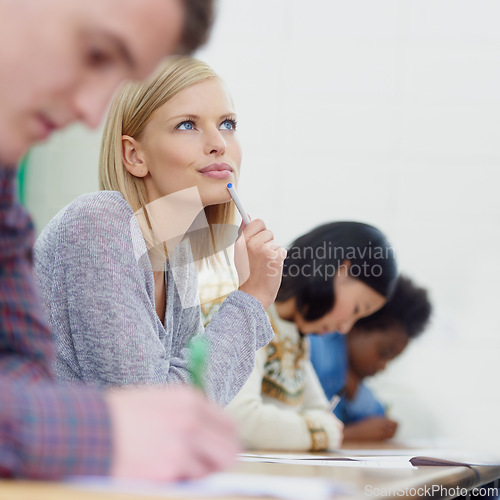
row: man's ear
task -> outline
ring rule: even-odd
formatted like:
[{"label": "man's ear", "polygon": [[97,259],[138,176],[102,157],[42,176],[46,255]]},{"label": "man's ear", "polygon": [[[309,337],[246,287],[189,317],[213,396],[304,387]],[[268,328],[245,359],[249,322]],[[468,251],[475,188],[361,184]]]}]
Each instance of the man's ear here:
[{"label": "man's ear", "polygon": [[146,176],[149,171],[143,160],[141,155],[138,141],[132,137],[123,134],[122,139],[122,158],[124,166],[131,175],[141,178]]}]

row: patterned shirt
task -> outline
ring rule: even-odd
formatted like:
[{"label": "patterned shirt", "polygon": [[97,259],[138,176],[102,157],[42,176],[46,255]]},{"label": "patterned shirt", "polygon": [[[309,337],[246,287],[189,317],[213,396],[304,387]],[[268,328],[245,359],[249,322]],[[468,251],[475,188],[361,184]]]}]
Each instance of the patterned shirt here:
[{"label": "patterned shirt", "polygon": [[4,168],[0,166],[0,477],[22,477],[54,479],[65,475],[84,474],[104,474],[109,471],[111,456],[111,431],[108,411],[102,395],[94,390],[79,386],[56,386],[52,366],[54,355],[54,346],[50,331],[47,326],[33,282],[31,257],[34,238],[33,224],[29,216],[16,200],[15,183],[16,172],[14,168]]},{"label": "patterned shirt", "polygon": [[275,399],[291,407],[301,407],[304,403],[305,394],[309,381],[308,365],[310,365],[309,358],[309,348],[306,338],[299,333],[293,323],[281,320],[277,314],[274,307],[269,307],[268,313],[275,335],[267,347],[267,357],[264,367],[264,372],[262,380],[262,394]]},{"label": "patterned shirt", "polygon": [[317,374],[327,398],[331,399],[335,394],[342,396],[334,411],[335,415],[346,424],[353,423],[374,416],[383,416],[385,411],[382,405],[375,397],[371,390],[362,382],[358,386],[356,392],[351,400],[347,399],[344,394],[347,377],[348,367],[347,336],[342,334],[334,333],[329,335],[311,336],[310,343],[311,361]]}]

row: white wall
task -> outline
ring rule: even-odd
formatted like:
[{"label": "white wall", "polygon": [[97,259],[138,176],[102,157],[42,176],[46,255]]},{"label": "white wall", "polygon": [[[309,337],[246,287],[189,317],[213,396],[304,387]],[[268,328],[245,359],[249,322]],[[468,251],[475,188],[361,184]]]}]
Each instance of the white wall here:
[{"label": "white wall", "polygon": [[[373,382],[381,397],[392,405],[392,414],[401,419],[400,437],[462,437],[467,433],[474,444],[500,449],[497,414],[500,408],[498,355],[500,351],[500,334],[496,312],[499,303],[500,269],[497,258],[500,241],[500,205],[497,194],[500,177],[500,3],[496,1],[441,0],[220,0],[220,12],[210,44],[197,55],[208,61],[228,83],[237,106],[244,157],[240,194],[252,216],[264,218],[284,245],[313,226],[328,220],[351,219],[369,222],[386,231],[397,251],[401,269],[430,289],[435,308],[432,328]],[[51,143],[32,152],[27,199],[41,228],[58,209],[82,192],[97,189],[96,170],[100,133],[89,133],[77,128],[55,137]]]}]

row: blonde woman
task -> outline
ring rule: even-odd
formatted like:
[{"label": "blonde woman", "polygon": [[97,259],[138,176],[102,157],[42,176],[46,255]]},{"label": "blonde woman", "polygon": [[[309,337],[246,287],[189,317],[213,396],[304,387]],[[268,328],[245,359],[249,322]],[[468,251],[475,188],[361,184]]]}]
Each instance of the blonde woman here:
[{"label": "blonde woman", "polygon": [[102,191],[81,196],[61,211],[48,225],[37,240],[35,251],[36,274],[58,347],[56,366],[57,376],[63,380],[81,380],[107,386],[187,382],[188,378],[188,342],[194,334],[204,335],[209,342],[210,354],[207,366],[205,390],[211,399],[226,405],[240,389],[253,369],[256,350],[268,343],[274,334],[264,311],[274,301],[282,275],[270,269],[281,269],[285,253],[274,241],[272,234],[261,220],[254,220],[244,228],[235,246],[235,260],[241,285],[225,301],[207,329],[203,332],[197,295],[197,261],[204,260],[217,250],[226,227],[230,229],[234,210],[225,185],[237,182],[241,161],[241,150],[237,137],[235,111],[226,87],[209,66],[190,57],[177,57],[167,61],[148,84],[127,84],[114,99],[105,127],[100,160],[100,182]]}]

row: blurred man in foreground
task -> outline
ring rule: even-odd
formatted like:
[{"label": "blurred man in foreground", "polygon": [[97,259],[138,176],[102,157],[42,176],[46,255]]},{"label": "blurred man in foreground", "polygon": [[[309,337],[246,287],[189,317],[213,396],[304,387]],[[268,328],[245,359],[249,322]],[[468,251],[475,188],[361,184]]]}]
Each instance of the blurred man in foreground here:
[{"label": "blurred man in foreground", "polygon": [[136,477],[165,480],[196,477],[221,468],[231,462],[237,450],[234,426],[221,411],[193,390],[185,387],[126,390],[104,393],[81,386],[57,386],[53,379],[52,366],[54,346],[34,289],[31,268],[32,222],[15,197],[16,163],[31,145],[50,136],[53,132],[79,120],[92,127],[97,126],[115,89],[123,80],[145,78],[164,56],[177,52],[190,53],[205,41],[211,25],[213,4],[209,0],[6,0],[0,0],[0,409],[0,477],[56,478],[76,474],[111,474],[118,477]]}]

